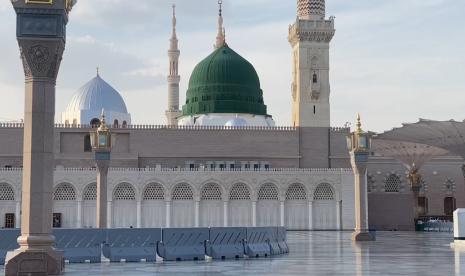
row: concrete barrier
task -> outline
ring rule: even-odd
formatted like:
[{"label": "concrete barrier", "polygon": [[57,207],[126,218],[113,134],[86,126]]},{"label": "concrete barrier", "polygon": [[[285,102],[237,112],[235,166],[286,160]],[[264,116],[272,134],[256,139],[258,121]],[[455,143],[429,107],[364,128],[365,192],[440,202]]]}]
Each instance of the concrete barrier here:
[{"label": "concrete barrier", "polygon": [[101,247],[105,240],[105,233],[99,229],[53,229],[53,234],[55,237],[55,242],[54,247],[60,250],[64,251],[64,258],[71,263],[82,263],[88,261],[92,263],[97,263],[101,262]]},{"label": "concrete barrier", "polygon": [[1,230],[0,233],[0,265],[4,265],[7,252],[19,248],[19,246],[17,242],[17,239],[20,235],[21,234],[19,229],[7,229],[5,230]]},{"label": "concrete barrier", "polygon": [[157,246],[158,255],[162,257],[166,261],[198,260],[205,260],[205,247],[209,237],[209,228],[174,228],[172,229],[162,229],[162,241]]},{"label": "concrete barrier", "polygon": [[243,258],[245,253],[245,242],[247,235],[246,228],[242,227],[231,227],[229,228],[210,228],[209,233],[209,240],[206,247],[206,254],[214,259],[222,259]]},{"label": "concrete barrier", "polygon": [[245,253],[250,257],[267,257],[271,255],[271,251],[270,242],[273,236],[273,232],[271,227],[256,227],[254,228],[246,228],[247,234],[247,240]]},{"label": "concrete barrier", "polygon": [[276,239],[277,237],[277,241],[280,251],[278,254],[285,254],[289,253],[289,248],[287,242],[287,232],[286,228],[282,227],[277,227],[276,230],[277,234]]},{"label": "concrete barrier", "polygon": [[139,262],[142,260],[149,262],[154,262],[156,259],[156,244],[161,241],[161,228],[154,228],[152,229],[109,229],[106,231],[107,235],[106,242],[103,248],[103,255],[112,262],[120,262],[123,260],[127,262]]}]

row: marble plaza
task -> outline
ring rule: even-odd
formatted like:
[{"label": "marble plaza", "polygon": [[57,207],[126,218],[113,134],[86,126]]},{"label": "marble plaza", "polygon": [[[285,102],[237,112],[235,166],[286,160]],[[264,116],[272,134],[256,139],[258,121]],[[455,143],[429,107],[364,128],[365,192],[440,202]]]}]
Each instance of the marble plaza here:
[{"label": "marble plaza", "polygon": [[351,242],[350,232],[315,232],[289,232],[288,241],[291,250],[290,254],[271,258],[251,259],[222,261],[168,262],[126,264],[105,263],[99,264],[74,264],[66,266],[66,275],[76,276],[85,275],[171,275],[236,275],[358,275],[457,275],[465,275],[465,251],[456,251],[449,246],[453,238],[451,233],[380,232],[378,232],[376,243],[361,243],[355,244]]}]

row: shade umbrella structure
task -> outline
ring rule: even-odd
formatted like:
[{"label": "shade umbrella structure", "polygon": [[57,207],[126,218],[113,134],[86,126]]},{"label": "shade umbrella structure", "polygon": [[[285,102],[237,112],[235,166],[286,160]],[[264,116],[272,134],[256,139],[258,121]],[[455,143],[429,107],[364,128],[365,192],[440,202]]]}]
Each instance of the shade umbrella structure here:
[{"label": "shade umbrella structure", "polygon": [[[465,159],[465,121],[460,122],[455,120],[443,121],[437,121],[424,119],[420,119],[417,123],[406,123],[402,125],[402,127],[393,129],[377,135],[376,139],[421,144],[443,149],[448,151],[452,154],[459,156]],[[409,179],[411,182],[421,181],[421,177],[411,169],[409,175]],[[462,170],[465,177],[465,165],[463,165]],[[422,164],[414,164],[417,166]],[[415,204],[419,203],[416,200]]]},{"label": "shade umbrella structure", "polygon": [[410,142],[391,140],[380,139],[376,137],[372,140],[372,150],[377,153],[383,156],[387,157],[391,157],[401,162],[406,169],[410,171],[415,170],[415,169],[420,170],[423,166],[426,163],[435,157],[447,154],[449,152],[444,149],[429,145]]},{"label": "shade umbrella structure", "polygon": [[377,139],[397,141],[402,141],[423,144],[441,148],[446,150],[465,159],[465,122],[460,122],[452,120],[448,121],[436,121],[424,119],[420,119],[418,123],[405,123],[402,127],[393,129],[377,135]]}]

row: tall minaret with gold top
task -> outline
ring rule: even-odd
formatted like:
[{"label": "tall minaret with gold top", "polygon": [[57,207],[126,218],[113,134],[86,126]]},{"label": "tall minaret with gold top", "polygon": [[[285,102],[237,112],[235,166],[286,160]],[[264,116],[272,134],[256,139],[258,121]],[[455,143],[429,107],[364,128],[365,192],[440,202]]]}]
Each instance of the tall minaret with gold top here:
[{"label": "tall minaret with gold top", "polygon": [[301,127],[330,127],[330,92],[329,69],[329,51],[330,43],[335,33],[334,24],[334,17],[325,18],[325,0],[297,0],[297,15],[296,22],[290,26],[288,39],[292,47],[293,68],[292,95],[292,122],[294,126]]},{"label": "tall minaret with gold top", "polygon": [[178,120],[177,118],[181,116],[181,112],[179,109],[179,89],[180,77],[178,69],[179,63],[180,51],[178,47],[178,41],[176,33],[176,7],[177,6],[173,5],[172,31],[172,35],[170,41],[170,48],[168,52],[169,62],[168,89],[168,110],[166,111],[167,123],[169,125],[178,125]]}]

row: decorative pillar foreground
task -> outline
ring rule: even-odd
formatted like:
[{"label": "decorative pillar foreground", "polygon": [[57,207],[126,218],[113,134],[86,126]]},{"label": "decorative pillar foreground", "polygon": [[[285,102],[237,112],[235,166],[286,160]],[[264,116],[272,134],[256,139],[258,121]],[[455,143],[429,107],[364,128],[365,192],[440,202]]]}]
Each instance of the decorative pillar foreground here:
[{"label": "decorative pillar foreground", "polygon": [[52,219],[52,196],[54,153],[55,85],[65,46],[66,34],[66,25],[68,21],[68,15],[75,1],[69,0],[13,0],[12,3],[17,15],[17,40],[19,45],[25,76],[25,100],[22,201],[21,235],[18,239],[19,249],[9,252],[6,258],[5,275],[59,275],[63,273],[64,267],[63,253],[53,248],[54,238],[51,233]]},{"label": "decorative pillar foreground", "polygon": [[95,159],[97,167],[97,190],[96,213],[96,227],[102,229],[110,227],[107,216],[108,212],[107,208],[108,204],[107,195],[107,185],[108,173],[111,157],[111,148],[114,141],[112,141],[114,137],[106,125],[104,111],[102,111],[99,128],[90,134],[92,147],[95,153]]},{"label": "decorative pillar foreground", "polygon": [[362,131],[361,126],[360,116],[357,117],[357,127],[355,131],[348,136],[347,146],[350,151],[351,163],[355,179],[355,217],[356,227],[352,237],[352,241],[374,241],[375,237],[369,232],[368,211],[367,177],[367,167],[369,154],[370,140],[369,134]]}]

